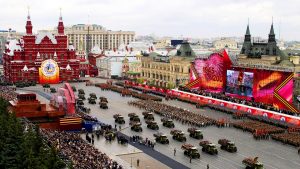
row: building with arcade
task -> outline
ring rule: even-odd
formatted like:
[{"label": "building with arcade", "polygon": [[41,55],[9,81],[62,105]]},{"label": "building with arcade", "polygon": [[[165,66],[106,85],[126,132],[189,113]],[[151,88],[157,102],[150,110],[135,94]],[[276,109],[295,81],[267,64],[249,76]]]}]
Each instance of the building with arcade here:
[{"label": "building with arcade", "polygon": [[38,83],[59,83],[60,81],[64,81],[71,80],[79,78],[79,67],[80,61],[76,55],[75,49],[72,44],[68,44],[68,39],[64,32],[64,26],[61,14],[60,14],[57,30],[58,28],[58,33],[55,35],[49,32],[40,32],[36,35],[34,35],[32,30],[33,28],[31,21],[30,15],[28,14],[26,25],[26,34],[21,39],[17,40],[11,40],[6,43],[5,51],[3,56],[4,74],[5,79],[10,82],[30,81],[34,81]]}]

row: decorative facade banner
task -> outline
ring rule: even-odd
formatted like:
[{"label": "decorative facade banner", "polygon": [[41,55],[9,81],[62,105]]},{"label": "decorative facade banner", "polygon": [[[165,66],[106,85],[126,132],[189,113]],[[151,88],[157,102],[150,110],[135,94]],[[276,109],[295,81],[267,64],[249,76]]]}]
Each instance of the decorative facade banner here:
[{"label": "decorative facade banner", "polygon": [[49,59],[44,61],[43,61],[40,68],[39,69],[39,83],[42,84],[52,84],[59,83],[59,68],[57,62],[51,59]]}]

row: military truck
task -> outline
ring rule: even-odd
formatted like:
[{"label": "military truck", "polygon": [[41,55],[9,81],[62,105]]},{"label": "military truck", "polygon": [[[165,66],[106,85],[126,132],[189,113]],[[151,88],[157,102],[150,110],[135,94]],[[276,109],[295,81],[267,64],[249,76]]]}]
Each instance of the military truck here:
[{"label": "military truck", "polygon": [[170,134],[171,134],[173,139],[181,142],[185,142],[186,140],[185,133],[183,131],[174,129],[175,130],[171,130]]},{"label": "military truck", "polygon": [[84,105],[84,104],[83,100],[79,98],[79,100],[78,98],[76,103],[78,103],[76,104],[80,106]]},{"label": "military truck", "polygon": [[85,91],[83,89],[79,89],[78,92],[78,94],[85,94]]},{"label": "military truck", "polygon": [[97,99],[97,97],[95,93],[90,93],[89,97],[90,95],[90,98],[94,98]]},{"label": "military truck", "polygon": [[135,131],[136,132],[142,132],[143,130],[141,126],[141,123],[137,122],[136,123],[132,123],[131,130]]},{"label": "military truck", "polygon": [[56,93],[56,89],[52,87],[50,89],[51,94],[52,93]]},{"label": "military truck", "polygon": [[143,112],[142,114],[144,115],[144,119],[147,120],[154,120],[154,116],[153,113],[149,112]]},{"label": "military truck", "polygon": [[130,117],[130,121],[133,122],[140,122],[140,119],[138,115],[134,113],[130,113],[129,112],[128,117]]},{"label": "military truck", "polygon": [[155,141],[162,144],[169,144],[169,141],[166,135],[162,133],[157,133],[152,135],[155,137]]},{"label": "military truck", "polygon": [[88,103],[91,104],[96,104],[96,102],[95,98],[90,97],[89,99],[88,97]]},{"label": "military truck", "polygon": [[202,141],[198,144],[202,147],[202,151],[212,155],[217,154],[218,154],[218,151],[215,144],[210,143],[212,142],[206,141]]},{"label": "military truck", "polygon": [[201,130],[194,128],[188,128],[188,130],[186,130],[190,133],[189,136],[196,139],[203,139],[203,135]]},{"label": "military truck", "polygon": [[112,117],[114,117],[116,123],[121,124],[125,124],[125,122],[124,117],[119,114],[116,114]]},{"label": "military truck", "polygon": [[253,158],[255,159],[249,158],[245,158],[242,162],[246,167],[246,169],[264,169],[264,167],[262,163],[258,161],[257,162],[258,157]]},{"label": "military truck", "polygon": [[175,127],[174,122],[170,119],[164,118],[160,120],[163,122],[163,126],[170,128],[174,128]]},{"label": "military truck", "polygon": [[100,108],[103,109],[108,109],[107,103],[105,102],[100,102]]},{"label": "military truck", "polygon": [[78,94],[78,98],[82,99],[83,100],[87,99],[85,98],[85,94]]},{"label": "military truck", "polygon": [[184,155],[185,155],[191,158],[198,158],[199,160],[200,156],[200,153],[199,153],[197,148],[194,146],[190,144],[183,144],[181,147],[181,149],[185,150],[184,151]]},{"label": "military truck", "polygon": [[233,152],[231,153],[236,152],[237,152],[237,148],[234,143],[234,142],[231,141],[226,139],[219,139],[218,141],[218,145],[219,144],[221,145],[221,149],[224,150],[228,151],[229,152]]},{"label": "military truck", "polygon": [[104,102],[108,103],[108,101],[106,97],[100,97],[99,100],[100,98],[100,102]]},{"label": "military truck", "polygon": [[159,130],[159,126],[158,126],[157,122],[153,121],[151,121],[147,123],[147,128],[154,130]]}]

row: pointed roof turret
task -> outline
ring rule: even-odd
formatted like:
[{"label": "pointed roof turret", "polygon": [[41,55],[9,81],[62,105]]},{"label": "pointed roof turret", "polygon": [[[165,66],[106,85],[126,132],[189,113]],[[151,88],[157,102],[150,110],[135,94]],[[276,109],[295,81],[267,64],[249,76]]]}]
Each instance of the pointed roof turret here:
[{"label": "pointed roof turret", "polygon": [[71,68],[69,64],[66,66],[66,70],[71,70]]},{"label": "pointed roof turret", "polygon": [[248,23],[246,31],[246,35],[250,35],[250,32],[249,25]]},{"label": "pointed roof turret", "polygon": [[276,40],[274,30],[273,23],[273,19],[272,17],[272,22],[270,30],[268,42],[276,42]]},{"label": "pointed roof turret", "polygon": [[37,59],[40,59],[40,53],[38,51],[37,55]]},{"label": "pointed roof turret", "polygon": [[273,25],[273,21],[272,23],[269,35],[275,35]]},{"label": "pointed roof turret", "polygon": [[57,30],[58,28],[58,33],[59,35],[63,35],[64,33],[64,26],[62,18],[61,9],[60,7],[60,14],[58,26]]},{"label": "pointed roof turret", "polygon": [[27,18],[26,27],[25,26],[26,30],[26,34],[28,35],[32,35],[32,25],[30,17],[29,6],[28,8],[28,14]]}]

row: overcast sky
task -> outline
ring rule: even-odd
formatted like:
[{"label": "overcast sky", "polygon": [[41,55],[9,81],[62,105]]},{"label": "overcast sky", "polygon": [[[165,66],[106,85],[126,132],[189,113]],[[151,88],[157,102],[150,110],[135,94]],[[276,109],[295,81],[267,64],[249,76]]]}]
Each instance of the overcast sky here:
[{"label": "overcast sky", "polygon": [[273,15],[276,36],[278,39],[280,31],[280,37],[285,40],[300,40],[300,0],[45,0],[0,0],[1,9],[0,12],[1,16],[0,25],[0,29],[6,29],[11,28],[15,30],[24,32],[27,13],[27,6],[30,6],[30,13],[34,31],[42,29],[49,29],[53,28],[57,25],[59,14],[59,8],[62,8],[63,21],[66,26],[80,23],[92,23],[99,24],[111,30],[126,30],[135,31],[137,35],[145,35],[154,34],[160,36],[176,36],[202,38],[232,36],[242,36],[245,34],[248,16],[250,20],[250,31],[253,36],[259,36],[263,38],[267,38],[272,20]]}]

